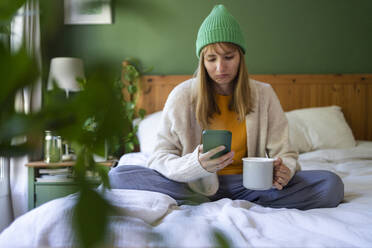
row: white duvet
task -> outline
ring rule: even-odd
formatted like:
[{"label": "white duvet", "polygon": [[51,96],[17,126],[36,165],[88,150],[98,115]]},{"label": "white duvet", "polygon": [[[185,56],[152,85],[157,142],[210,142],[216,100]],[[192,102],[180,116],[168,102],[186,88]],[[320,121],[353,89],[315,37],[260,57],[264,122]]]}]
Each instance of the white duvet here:
[{"label": "white duvet", "polygon": [[[365,142],[352,149],[323,150],[302,154],[299,159],[303,169],[321,169],[330,170],[341,176],[345,184],[345,201],[336,208],[322,209],[315,209],[307,211],[265,208],[246,201],[225,199],[196,206],[177,206],[175,200],[163,194],[154,192],[131,190],[112,190],[106,193],[105,197],[115,206],[119,209],[122,215],[110,217],[110,237],[115,247],[211,247],[216,246],[213,231],[222,232],[229,241],[232,247],[372,247],[372,142]],[[76,199],[76,193],[47,203],[29,212],[15,220],[12,225],[2,232],[0,236],[0,247],[38,247],[42,246],[65,247],[74,246],[74,236],[70,225],[71,211]],[[121,159],[121,163],[140,163],[145,158],[144,154],[132,154]]]}]

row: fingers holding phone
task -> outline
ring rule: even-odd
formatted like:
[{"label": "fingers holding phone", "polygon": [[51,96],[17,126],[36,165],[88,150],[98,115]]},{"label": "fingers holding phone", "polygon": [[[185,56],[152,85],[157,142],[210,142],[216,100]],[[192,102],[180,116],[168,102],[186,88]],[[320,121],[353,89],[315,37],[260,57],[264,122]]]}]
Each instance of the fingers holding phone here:
[{"label": "fingers holding phone", "polygon": [[225,150],[225,146],[219,146],[204,153],[203,152],[203,145],[202,145],[200,146],[199,147],[199,161],[203,168],[209,172],[216,172],[233,163],[234,151],[231,151],[217,158],[212,158],[213,156],[222,151]]},{"label": "fingers holding phone", "polygon": [[199,152],[199,160],[203,168],[210,172],[215,172],[222,169],[227,166],[233,162],[234,153],[231,149],[232,132],[226,130],[204,130],[202,134],[202,145]]}]

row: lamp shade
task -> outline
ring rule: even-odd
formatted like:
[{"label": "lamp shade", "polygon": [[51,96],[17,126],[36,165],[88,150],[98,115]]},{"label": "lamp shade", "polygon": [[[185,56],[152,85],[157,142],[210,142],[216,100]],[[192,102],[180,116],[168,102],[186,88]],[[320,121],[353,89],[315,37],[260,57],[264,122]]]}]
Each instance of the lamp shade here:
[{"label": "lamp shade", "polygon": [[48,90],[51,90],[53,87],[53,81],[55,80],[59,88],[63,89],[67,92],[72,91],[80,91],[80,88],[76,78],[80,78],[85,79],[84,68],[82,60],[78,58],[66,57],[58,57],[51,60],[50,70],[48,80]]}]

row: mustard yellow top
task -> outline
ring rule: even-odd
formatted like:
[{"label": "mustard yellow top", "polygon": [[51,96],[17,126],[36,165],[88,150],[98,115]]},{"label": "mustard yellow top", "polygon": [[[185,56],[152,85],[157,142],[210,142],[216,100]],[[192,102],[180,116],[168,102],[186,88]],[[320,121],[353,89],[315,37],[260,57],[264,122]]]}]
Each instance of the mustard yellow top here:
[{"label": "mustard yellow top", "polygon": [[245,121],[239,122],[238,120],[238,116],[235,112],[228,109],[228,105],[231,98],[231,96],[226,96],[216,94],[216,100],[217,104],[222,114],[215,114],[213,117],[209,126],[209,129],[218,130],[228,130],[232,133],[232,137],[231,150],[235,152],[233,164],[226,166],[223,170],[218,171],[217,175],[238,174],[242,174],[242,158],[246,156],[247,152],[247,141],[246,128]]}]

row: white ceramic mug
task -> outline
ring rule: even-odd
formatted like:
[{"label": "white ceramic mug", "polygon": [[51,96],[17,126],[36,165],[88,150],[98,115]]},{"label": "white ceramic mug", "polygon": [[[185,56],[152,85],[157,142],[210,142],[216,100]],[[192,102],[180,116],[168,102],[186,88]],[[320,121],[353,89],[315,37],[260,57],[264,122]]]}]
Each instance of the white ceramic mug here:
[{"label": "white ceramic mug", "polygon": [[248,189],[255,190],[267,190],[272,188],[273,182],[273,164],[275,159],[271,158],[255,157],[248,157],[246,158],[242,158],[243,162],[243,186]]}]

